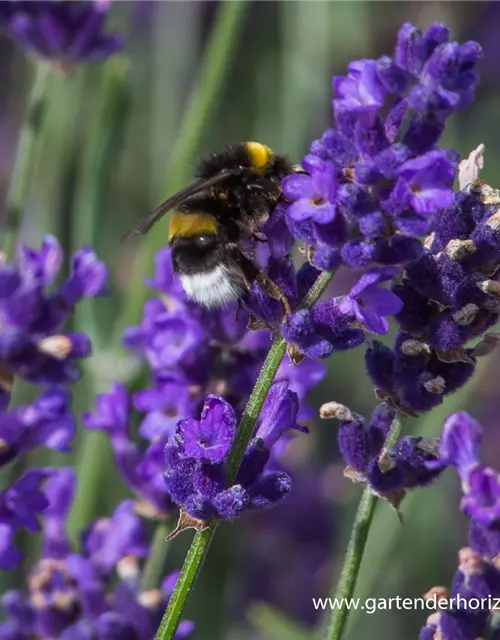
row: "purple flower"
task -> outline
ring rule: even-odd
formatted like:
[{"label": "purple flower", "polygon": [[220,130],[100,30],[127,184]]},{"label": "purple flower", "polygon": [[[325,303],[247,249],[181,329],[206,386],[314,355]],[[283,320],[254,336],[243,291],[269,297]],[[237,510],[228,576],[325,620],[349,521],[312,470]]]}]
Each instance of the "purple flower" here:
[{"label": "purple flower", "polygon": [[365,341],[365,333],[360,329],[352,327],[350,317],[341,310],[340,305],[335,299],[324,302],[319,302],[310,310],[300,310],[290,315],[282,326],[282,333],[286,340],[297,350],[302,354],[315,359],[328,357],[337,351],[347,350],[360,345]]},{"label": "purple flower", "polygon": [[474,89],[478,82],[478,74],[474,67],[482,57],[481,49],[476,42],[467,42],[462,45],[455,43],[444,43],[436,47],[432,55],[426,63],[421,75],[421,83],[431,90],[435,91],[442,97],[454,108],[465,108],[474,98]]},{"label": "purple flower", "polygon": [[186,380],[175,372],[158,376],[155,388],[139,391],[134,397],[134,406],[143,413],[147,414],[141,425],[139,433],[144,438],[153,441],[161,437],[168,437],[174,433],[177,422],[182,418],[186,418],[194,414],[196,406],[192,399]]},{"label": "purple flower", "polygon": [[24,556],[13,546],[13,536],[16,531],[23,528],[33,531],[39,531],[40,527],[37,516],[47,508],[48,500],[40,488],[41,483],[50,475],[49,471],[41,469],[32,469],[4,491],[0,492],[0,568],[4,570],[11,570]]},{"label": "purple flower", "polygon": [[98,259],[94,251],[90,247],[85,247],[76,253],[72,259],[72,275],[63,286],[62,293],[67,303],[72,305],[86,297],[94,297],[99,295],[104,291],[108,278],[108,270],[105,264]]},{"label": "purple flower", "polygon": [[211,463],[217,463],[222,461],[230,450],[236,429],[236,418],[233,408],[221,398],[213,395],[207,397],[201,415],[200,421],[191,418],[179,422],[177,430],[178,437],[182,440],[184,451],[187,457],[199,459]]},{"label": "purple flower", "polygon": [[379,283],[388,280],[397,275],[398,270],[387,268],[385,269],[373,269],[365,272],[358,282],[351,290],[349,294],[340,301],[339,307],[342,312],[355,316],[358,321],[374,333],[383,334],[388,332],[389,326],[386,316],[397,314],[402,309],[403,303],[393,292],[378,287]]},{"label": "purple flower", "polygon": [[85,535],[83,542],[84,553],[90,560],[93,566],[99,574],[106,575],[116,566],[121,558],[130,556],[139,558],[147,556],[148,550],[145,538],[145,528],[134,512],[133,502],[129,500],[122,503],[115,511],[112,517],[97,520]]},{"label": "purple flower", "polygon": [[173,501],[192,517],[203,520],[214,518],[232,519],[249,509],[262,509],[274,506],[290,489],[290,477],[281,471],[269,471],[266,467],[270,457],[270,449],[287,429],[299,428],[295,421],[298,408],[298,399],[289,391],[287,382],[279,382],[274,385],[262,410],[257,432],[248,447],[234,484],[229,487],[225,464],[235,433],[237,419],[232,406],[220,397],[213,395],[207,397],[200,420],[189,419],[179,422],[176,434],[168,439],[165,449],[166,467],[164,476],[167,489]]},{"label": "purple flower", "polygon": [[468,475],[470,470],[480,464],[478,453],[482,438],[482,429],[478,422],[471,417],[467,412],[462,411],[451,415],[446,419],[441,433],[439,455],[439,460],[436,465],[444,466],[451,465],[455,467],[464,485],[468,485]]},{"label": "purple flower", "polygon": [[373,60],[365,59],[352,62],[348,65],[348,75],[333,77],[333,88],[338,97],[333,103],[337,114],[352,112],[361,117],[359,121],[369,126],[372,124],[377,112],[384,104],[386,92],[379,76],[377,62]]},{"label": "purple flower", "polygon": [[38,251],[25,245],[20,245],[18,250],[19,256],[20,270],[23,277],[40,280],[46,285],[52,284],[63,263],[63,254],[60,245],[53,236],[47,235],[43,238],[41,249]]},{"label": "purple flower", "polygon": [[467,484],[461,506],[462,510],[478,525],[497,525],[500,521],[500,474],[492,469],[484,466],[476,466],[470,470],[467,476]]},{"label": "purple flower", "polygon": [[[305,244],[310,266],[331,271],[342,264],[351,268],[369,268],[347,296],[319,303],[309,310],[297,309],[282,322],[282,334],[289,343],[289,352],[294,362],[303,357],[326,358],[337,351],[353,348],[365,341],[364,329],[381,335],[389,331],[388,316],[393,314],[400,327],[393,349],[375,342],[367,351],[365,364],[380,396],[403,411],[417,415],[442,403],[444,396],[459,389],[475,371],[476,358],[488,350],[481,341],[475,349],[465,346],[470,340],[483,337],[486,330],[497,322],[500,311],[496,280],[485,281],[500,266],[500,224],[496,212],[499,203],[490,188],[477,181],[473,187],[453,194],[458,153],[438,146],[448,116],[471,101],[477,81],[476,68],[481,51],[477,44],[449,42],[450,33],[444,25],[432,24],[424,35],[414,25],[404,24],[399,34],[395,55],[350,63],[347,76],[334,79],[334,103],[335,125],[314,142],[302,165],[309,175],[298,174],[283,180],[285,219],[293,238]],[[310,200],[320,196],[334,215],[325,223],[316,217]],[[383,279],[393,281],[387,291],[376,286]],[[401,274],[391,266],[405,267]],[[320,180],[321,189],[313,187]]]},{"label": "purple flower", "polygon": [[308,429],[297,424],[296,421],[299,405],[299,401],[296,393],[292,392],[288,387],[288,383],[284,381],[275,383],[271,387],[267,397],[262,408],[255,436],[261,439],[265,448],[270,450],[287,430],[292,429],[307,433]]},{"label": "purple flower", "polygon": [[148,301],[145,306],[142,327],[125,330],[124,345],[129,348],[143,349],[151,367],[158,374],[171,368],[177,364],[188,363],[203,346],[203,331],[199,323],[188,315],[185,310],[171,311],[158,299]]},{"label": "purple flower", "polygon": [[385,497],[397,506],[401,498],[401,491],[425,485],[433,481],[441,471],[443,467],[431,468],[431,463],[437,459],[437,446],[434,440],[407,436],[402,438],[389,450],[383,449],[386,439],[397,412],[385,403],[378,406],[367,424],[361,416],[354,414],[344,406],[333,403],[333,409],[328,403],[321,408],[320,416],[328,418],[335,417],[341,420],[338,439],[340,450],[347,464],[346,475],[356,481],[366,483],[378,495]]},{"label": "purple flower", "polygon": [[405,436],[387,453],[387,458],[381,456],[379,460],[371,462],[368,477],[369,483],[374,490],[384,492],[398,490],[402,488],[406,490],[429,484],[439,475],[441,469],[429,469],[429,462],[435,460],[437,452],[437,443],[435,438],[422,438],[418,436]]},{"label": "purple flower", "polygon": [[85,297],[99,295],[104,288],[108,270],[90,249],[84,249],[73,256],[73,274],[56,290],[48,290],[46,286],[52,282],[61,263],[61,253],[57,240],[47,235],[40,251],[21,247],[19,254],[19,264],[15,266],[8,264],[0,265],[0,319],[3,329],[0,339],[0,358],[2,369],[3,388],[8,391],[9,382],[15,375],[40,385],[70,382],[78,378],[80,374],[77,364],[79,359],[89,355],[91,348],[89,339],[85,334],[65,331],[63,326],[73,312],[73,305]]},{"label": "purple flower", "polygon": [[[243,296],[242,302],[252,317],[264,327],[275,329],[284,318],[284,306],[282,301],[271,298],[263,287],[257,283],[253,283],[249,292]],[[302,283],[303,271],[296,272],[291,256],[285,255],[278,259],[270,255],[266,263],[265,269],[270,279],[277,285],[287,301],[290,308],[295,308],[299,301],[299,293]]]},{"label": "purple flower", "polygon": [[73,468],[59,468],[47,480],[45,486],[45,493],[48,503],[43,515],[44,535],[42,557],[61,559],[65,557],[70,551],[71,547],[66,532],[66,520],[73,503],[76,491],[76,477]]},{"label": "purple flower", "polygon": [[464,412],[460,412],[447,417],[441,438],[439,459],[437,463],[426,463],[432,467],[450,465],[455,466],[460,477],[464,494],[461,503],[461,509],[470,517],[470,546],[459,550],[459,565],[454,577],[451,590],[446,595],[456,600],[459,595],[461,604],[430,618],[421,633],[420,638],[433,638],[437,634],[447,640],[454,640],[458,638],[472,638],[485,636],[491,611],[485,606],[478,608],[467,604],[473,599],[480,601],[484,598],[500,596],[500,574],[496,560],[500,551],[499,525],[500,521],[500,475],[494,470],[481,464],[478,457],[478,450],[481,439],[481,427],[471,416]]},{"label": "purple flower", "polygon": [[[395,213],[404,210],[408,205],[418,214],[430,215],[453,204],[454,197],[452,188],[457,168],[457,156],[449,151],[445,150],[436,150],[407,161],[398,169],[398,179],[391,194],[388,205]],[[390,200],[395,200],[394,205]]]},{"label": "purple flower", "polygon": [[8,0],[1,3],[0,10],[0,23],[15,40],[28,52],[65,68],[74,63],[107,58],[121,48],[123,43],[122,38],[114,35],[107,35],[104,31],[104,22],[111,2],[101,1],[87,1],[65,2],[53,1],[31,2]]},{"label": "purple flower", "polygon": [[0,467],[21,454],[42,445],[57,451],[70,451],[69,445],[76,432],[76,424],[69,407],[69,395],[67,391],[61,388],[53,387],[44,392],[41,396],[30,405],[17,408],[11,411],[0,414]]},{"label": "purple flower", "polygon": [[429,468],[443,468],[450,465],[455,467],[460,478],[464,494],[461,506],[463,511],[469,515],[474,522],[480,525],[492,525],[500,521],[500,475],[492,469],[481,464],[479,457],[479,448],[482,438],[482,429],[478,422],[465,412],[459,412],[449,416],[445,422],[441,437],[438,462],[428,463]]},{"label": "purple flower", "polygon": [[109,437],[117,467],[123,479],[137,496],[136,510],[146,517],[163,518],[171,512],[173,506],[162,481],[162,475],[164,464],[163,449],[165,445],[165,437],[158,437],[144,452],[129,436],[129,427],[131,407],[131,399],[125,387],[119,383],[114,383],[111,390],[108,394],[99,394],[96,399],[97,409],[94,413],[87,412],[83,414],[82,419],[85,426],[90,429],[104,430]]},{"label": "purple flower", "polygon": [[398,39],[395,54],[395,61],[400,67],[415,76],[419,76],[423,67],[437,46],[449,41],[450,33],[447,27],[441,24],[432,24],[424,35],[417,27],[410,23],[404,23],[398,34]]},{"label": "purple flower", "polygon": [[418,340],[408,333],[398,332],[393,350],[375,340],[365,353],[365,361],[368,373],[379,393],[388,398],[403,411],[412,414],[425,412],[442,403],[444,395],[455,391],[463,385],[473,373],[475,369],[474,361],[464,361],[460,360],[448,362],[440,359],[425,341]]},{"label": "purple flower", "polygon": [[[426,248],[417,258],[406,263],[401,283],[393,284],[392,291],[404,303],[396,317],[400,330],[390,354],[386,347],[375,345],[367,353],[367,368],[376,385],[405,411],[416,413],[428,411],[442,402],[444,396],[459,389],[475,371],[477,358],[490,353],[493,344],[486,333],[498,320],[500,313],[496,277],[488,277],[497,271],[500,260],[500,225],[496,212],[499,204],[497,196],[492,196],[490,187],[477,180],[473,187],[457,192],[451,205],[438,210],[432,217],[434,232],[425,240]],[[474,160],[474,152],[462,165],[466,169]],[[474,347],[468,346],[472,340],[479,340]]]},{"label": "purple flower", "polygon": [[[48,506],[44,514],[44,539],[42,556],[28,576],[26,591],[11,591],[2,596],[2,606],[7,620],[0,625],[0,637],[28,640],[34,637],[52,637],[67,640],[75,638],[132,638],[136,640],[150,640],[156,631],[178,576],[177,572],[166,577],[159,589],[141,590],[139,559],[148,554],[149,549],[144,541],[145,529],[129,501],[122,503],[110,518],[103,518],[93,523],[83,536],[83,553],[78,553],[71,548],[66,532],[66,520],[75,494],[75,474],[71,468],[53,470],[46,484]],[[187,638],[193,630],[193,623],[185,621],[180,624],[177,639]],[[3,541],[2,527],[0,523],[0,546]]]},{"label": "purple flower", "polygon": [[20,592],[11,590],[5,593],[1,598],[1,606],[8,621],[0,625],[0,629],[3,635],[6,640],[24,640],[29,638],[33,628],[34,618],[34,610],[25,599]]},{"label": "purple flower", "polygon": [[313,170],[312,175],[296,174],[283,179],[283,191],[285,196],[294,202],[288,209],[287,214],[293,221],[298,222],[310,219],[319,224],[328,224],[334,219],[336,214],[335,201],[337,186],[336,168],[330,164],[326,164],[320,168]]},{"label": "purple flower", "polygon": [[109,431],[110,433],[119,432],[125,429],[128,423],[130,410],[130,399],[127,391],[123,384],[117,382],[113,384],[110,394],[98,394],[96,398],[96,413],[87,412],[83,414],[82,419],[86,427],[92,429],[101,429]]}]

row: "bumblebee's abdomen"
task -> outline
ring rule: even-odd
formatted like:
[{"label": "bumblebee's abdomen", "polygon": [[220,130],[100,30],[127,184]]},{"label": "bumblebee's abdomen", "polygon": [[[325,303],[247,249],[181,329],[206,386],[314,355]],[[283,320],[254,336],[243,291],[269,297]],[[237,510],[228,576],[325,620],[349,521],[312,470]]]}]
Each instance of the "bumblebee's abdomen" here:
[{"label": "bumblebee's abdomen", "polygon": [[197,273],[187,274],[180,274],[181,283],[188,297],[200,305],[206,308],[218,308],[223,307],[240,298],[244,290],[244,284],[238,273],[234,271],[228,266],[224,264],[219,264],[209,271],[201,271]]}]

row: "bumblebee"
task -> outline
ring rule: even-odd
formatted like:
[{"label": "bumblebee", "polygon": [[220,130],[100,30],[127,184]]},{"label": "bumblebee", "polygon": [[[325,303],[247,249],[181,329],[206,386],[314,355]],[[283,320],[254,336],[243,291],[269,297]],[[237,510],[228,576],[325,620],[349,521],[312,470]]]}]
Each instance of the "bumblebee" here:
[{"label": "bumblebee", "polygon": [[122,242],[139,233],[145,233],[169,211],[174,209],[170,218],[168,243],[171,248],[174,270],[178,273],[187,296],[200,305],[209,308],[221,307],[241,298],[255,282],[259,283],[268,295],[283,302],[286,315],[291,312],[288,301],[277,285],[261,272],[247,250],[252,241],[266,241],[259,230],[282,197],[280,183],[282,178],[301,169],[291,164],[286,157],[274,154],[270,148],[257,142],[246,142],[233,145],[217,153],[209,155],[200,161],[195,182],[163,202],[125,235]]}]

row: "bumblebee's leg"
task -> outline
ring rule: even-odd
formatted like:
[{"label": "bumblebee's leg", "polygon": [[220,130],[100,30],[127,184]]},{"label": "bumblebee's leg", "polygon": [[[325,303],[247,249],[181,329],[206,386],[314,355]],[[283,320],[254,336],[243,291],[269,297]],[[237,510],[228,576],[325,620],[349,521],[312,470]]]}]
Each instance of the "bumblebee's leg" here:
[{"label": "bumblebee's leg", "polygon": [[257,231],[252,234],[252,239],[257,242],[262,243],[266,243],[268,242],[268,238],[262,233]]},{"label": "bumblebee's leg", "polygon": [[234,258],[237,262],[239,266],[248,290],[250,290],[253,283],[257,282],[271,298],[280,301],[283,305],[285,312],[285,316],[291,315],[291,308],[288,299],[276,283],[269,278],[266,274],[261,272],[254,263],[239,251],[234,253]]},{"label": "bumblebee's leg", "polygon": [[236,317],[235,318],[237,323],[239,321],[242,308],[242,305],[241,298],[238,298],[237,301]]},{"label": "bumblebee's leg", "polygon": [[236,248],[233,252],[233,259],[238,266],[242,276],[245,285],[248,291],[250,291],[253,283],[257,280],[260,272],[254,263],[242,253],[238,250]]},{"label": "bumblebee's leg", "polygon": [[292,313],[290,305],[288,299],[279,286],[264,273],[259,273],[257,277],[257,281],[271,298],[280,301],[283,305],[285,312],[285,317],[287,317]]}]

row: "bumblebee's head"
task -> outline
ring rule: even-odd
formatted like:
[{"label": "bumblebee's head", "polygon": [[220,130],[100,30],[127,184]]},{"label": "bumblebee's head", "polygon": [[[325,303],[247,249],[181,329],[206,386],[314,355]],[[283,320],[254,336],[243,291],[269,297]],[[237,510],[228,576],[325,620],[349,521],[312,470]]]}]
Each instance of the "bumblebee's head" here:
[{"label": "bumblebee's head", "polygon": [[215,233],[206,235],[188,236],[174,236],[170,243],[175,271],[179,274],[182,285],[188,297],[198,304],[207,308],[217,308],[222,307],[239,298],[244,290],[244,280],[241,270]]},{"label": "bumblebee's head", "polygon": [[189,274],[210,270],[215,266],[220,258],[220,244],[215,234],[206,234],[208,235],[186,236],[175,236],[170,242],[175,271],[181,274]]}]

